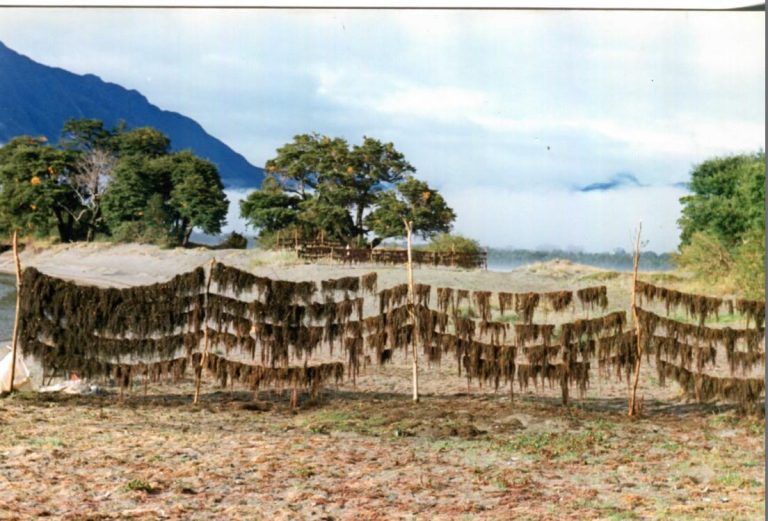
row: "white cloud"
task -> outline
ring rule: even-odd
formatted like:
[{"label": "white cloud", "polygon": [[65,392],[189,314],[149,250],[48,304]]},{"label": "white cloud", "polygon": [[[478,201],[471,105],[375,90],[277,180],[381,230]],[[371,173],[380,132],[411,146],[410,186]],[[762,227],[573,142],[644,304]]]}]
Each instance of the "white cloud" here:
[{"label": "white cloud", "polygon": [[534,249],[546,245],[560,246],[573,245],[589,251],[609,251],[620,247],[631,251],[632,230],[642,221],[645,239],[649,241],[647,249],[659,252],[675,250],[679,241],[679,231],[676,222],[680,214],[679,198],[687,192],[678,188],[666,187],[631,188],[601,192],[539,191],[517,191],[510,189],[445,187],[444,195],[458,215],[454,232],[475,238],[485,245],[493,247],[510,247]]},{"label": "white cloud", "polygon": [[[620,170],[631,172],[646,184],[663,185],[685,180],[692,165],[714,155],[751,150],[765,145],[765,17],[760,13],[559,12],[268,10],[145,10],[14,9],[1,11],[0,34],[4,43],[38,61],[82,73],[89,72],[140,91],[158,106],[190,116],[259,166],[295,134],[314,131],[341,136],[358,143],[364,134],[393,142],[431,184],[448,191],[459,214],[458,228],[492,244],[509,230],[508,223],[527,222],[509,241],[563,243],[582,236],[586,247],[623,246],[624,237],[614,229],[631,228],[644,214],[663,249],[676,245],[676,196],[666,188],[593,194],[571,194],[567,188],[607,179]],[[560,206],[573,218],[558,220],[551,209]],[[235,203],[230,227],[241,226]],[[485,223],[480,215],[499,215],[505,218]],[[628,221],[619,210],[636,209]]]}]

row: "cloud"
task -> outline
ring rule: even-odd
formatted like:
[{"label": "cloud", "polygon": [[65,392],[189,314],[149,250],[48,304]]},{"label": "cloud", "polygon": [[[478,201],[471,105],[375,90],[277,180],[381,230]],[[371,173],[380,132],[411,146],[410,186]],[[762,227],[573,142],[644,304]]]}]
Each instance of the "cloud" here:
[{"label": "cloud", "polygon": [[[454,199],[459,216],[457,228],[486,242],[534,246],[538,243],[564,244],[581,237],[586,248],[625,246],[624,232],[645,216],[650,239],[671,250],[676,244],[679,187],[668,186],[687,181],[692,166],[712,156],[764,148],[765,124],[765,19],[762,13],[455,11],[7,9],[0,16],[0,32],[5,43],[39,61],[81,73],[89,72],[144,93],[153,104],[188,115],[257,165],[261,165],[296,134],[315,131],[359,142],[364,134],[394,143],[424,178]],[[610,180],[616,172],[631,172],[648,187],[574,194],[569,189]],[[236,206],[229,226],[242,226]],[[562,219],[551,209],[562,208],[566,214]],[[485,216],[504,216],[484,223]]]},{"label": "cloud", "polygon": [[633,174],[625,172],[614,174],[608,181],[602,182],[596,182],[576,189],[581,192],[602,191],[613,190],[633,186],[638,187],[643,186]]},{"label": "cloud", "polygon": [[454,232],[475,238],[485,246],[535,249],[545,245],[571,245],[589,251],[609,251],[620,247],[631,251],[632,231],[643,221],[643,237],[649,241],[648,249],[660,252],[676,250],[679,240],[679,231],[676,222],[680,214],[679,198],[688,192],[677,187],[635,187],[609,191],[578,192],[564,191],[517,191],[510,189],[473,188],[457,189],[449,187],[444,192],[448,204],[452,206],[458,215]]}]

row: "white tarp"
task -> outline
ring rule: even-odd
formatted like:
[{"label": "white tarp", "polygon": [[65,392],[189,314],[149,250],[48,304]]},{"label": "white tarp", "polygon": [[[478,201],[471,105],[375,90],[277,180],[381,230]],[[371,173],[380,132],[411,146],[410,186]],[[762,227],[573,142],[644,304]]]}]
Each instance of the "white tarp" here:
[{"label": "white tarp", "polygon": [[[0,346],[0,392],[5,392],[10,390],[11,367],[12,359],[11,355],[12,351],[9,346]],[[17,356],[13,387],[15,390],[32,390],[33,386],[30,373],[20,356]]]}]

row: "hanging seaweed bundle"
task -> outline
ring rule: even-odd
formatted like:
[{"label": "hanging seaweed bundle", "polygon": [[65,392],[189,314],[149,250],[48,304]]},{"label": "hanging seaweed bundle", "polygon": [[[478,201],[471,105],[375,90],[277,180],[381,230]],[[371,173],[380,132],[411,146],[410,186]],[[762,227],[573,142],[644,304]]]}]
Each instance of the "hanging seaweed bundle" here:
[{"label": "hanging seaweed bundle", "polygon": [[551,292],[543,293],[542,295],[553,311],[558,312],[565,310],[572,302],[573,298],[573,291],[557,291],[555,292]]},{"label": "hanging seaweed bundle", "polygon": [[[272,367],[246,364],[229,360],[214,354],[208,354],[205,361],[205,369],[226,385],[227,379],[232,379],[246,385],[252,389],[259,389],[267,386],[276,385],[294,388],[306,388],[315,390],[328,381],[333,380],[338,383],[343,380],[345,371],[343,362],[327,363],[309,366]],[[202,353],[196,353],[192,358],[193,365],[198,368],[201,362]]]},{"label": "hanging seaweed bundle", "polygon": [[527,293],[523,293],[515,294],[515,310],[520,316],[523,323],[531,323],[532,321],[535,310],[539,304],[540,300],[540,294],[531,292]]},{"label": "hanging seaweed bundle", "polygon": [[437,309],[443,313],[448,313],[450,307],[452,307],[453,301],[454,290],[451,288],[437,288]]},{"label": "hanging seaweed bundle", "polygon": [[470,291],[465,289],[456,289],[456,299],[455,304],[454,313],[458,312],[464,302],[469,303]]},{"label": "hanging seaweed bundle", "polygon": [[631,330],[613,335],[602,337],[597,340],[597,348],[598,368],[601,374],[607,375],[610,368],[614,369],[616,378],[620,378],[623,374],[626,378],[628,383],[635,366],[637,357],[637,337],[634,331]]},{"label": "hanging seaweed bundle", "polygon": [[507,330],[509,329],[509,323],[501,322],[489,321],[491,322],[480,322],[479,330],[481,336],[490,336],[491,345],[498,345],[505,342]]},{"label": "hanging seaweed bundle", "polygon": [[481,384],[491,382],[497,390],[502,380],[510,384],[514,381],[515,368],[516,348],[512,346],[493,345],[472,341],[467,344],[461,357],[466,375],[469,380],[477,379]]},{"label": "hanging seaweed bundle", "polygon": [[683,368],[690,369],[694,361],[696,370],[700,372],[706,365],[716,366],[717,348],[711,344],[706,344],[694,345],[682,342],[672,337],[660,336],[653,336],[649,338],[649,348],[656,353],[657,364],[662,359],[667,362],[673,362],[676,360]]},{"label": "hanging seaweed bundle", "polygon": [[514,303],[514,299],[515,295],[511,293],[503,292],[499,292],[497,295],[500,314],[503,316],[508,309],[512,310]]},{"label": "hanging seaweed bundle", "polygon": [[456,336],[462,339],[470,340],[474,337],[475,333],[475,322],[469,318],[465,318],[454,316],[453,319],[455,332]]},{"label": "hanging seaweed bundle", "polygon": [[523,353],[525,354],[526,358],[531,365],[542,365],[550,363],[551,360],[560,354],[561,346],[553,345],[541,345],[529,346],[523,347]]},{"label": "hanging seaweed bundle", "polygon": [[653,335],[660,325],[665,331],[665,335],[676,339],[680,341],[689,343],[699,341],[712,344],[716,343],[723,346],[728,350],[735,350],[737,341],[743,342],[749,352],[753,352],[759,349],[764,339],[763,331],[756,329],[736,329],[728,327],[716,328],[679,322],[656,314],[641,308],[637,308],[638,318],[643,334]]},{"label": "hanging seaweed bundle", "polygon": [[735,373],[737,369],[741,370],[742,374],[759,366],[761,367],[765,365],[765,353],[761,351],[750,352],[738,351],[734,351],[732,352],[728,352],[728,358],[731,374]]},{"label": "hanging seaweed bundle", "polygon": [[408,294],[408,284],[402,284],[379,291],[379,310],[380,314],[387,313],[392,307],[401,306],[407,300]]},{"label": "hanging seaweed bundle", "polygon": [[593,309],[597,307],[603,310],[607,308],[608,304],[607,295],[607,286],[598,286],[596,287],[590,287],[577,290],[576,294],[584,309]]},{"label": "hanging seaweed bundle", "polygon": [[735,378],[731,377],[721,378],[705,374],[695,373],[684,368],[661,360],[657,366],[660,384],[663,385],[668,377],[674,379],[688,396],[695,396],[702,401],[723,400],[737,402],[742,409],[751,409],[758,405],[765,391],[765,382],[763,378]]},{"label": "hanging seaweed bundle", "polygon": [[168,282],[122,289],[79,285],[42,274],[34,268],[26,268],[22,274],[21,303],[19,314],[20,320],[27,323],[27,333],[36,320],[44,318],[55,324],[107,336],[119,336],[129,333],[138,336],[146,336],[152,334],[174,334],[178,328],[187,328],[202,321],[202,289],[204,282],[204,272],[202,268],[174,277]]},{"label": "hanging seaweed bundle", "polygon": [[414,286],[414,296],[415,302],[419,305],[428,306],[430,301],[431,287],[430,285],[416,283]]},{"label": "hanging seaweed bundle", "polygon": [[[699,318],[699,324],[703,325],[709,317],[713,315],[717,317],[720,309],[726,303],[723,299],[701,295],[686,293],[671,289],[657,286],[637,280],[636,289],[644,301],[663,301],[668,316],[671,308],[682,308],[688,316]],[[732,303],[728,301],[729,307],[732,307]]]},{"label": "hanging seaweed bundle", "polygon": [[372,272],[365,274],[360,277],[360,286],[364,292],[371,295],[377,293],[377,288],[378,274],[375,272]]},{"label": "hanging seaweed bundle", "polygon": [[521,390],[527,389],[532,381],[537,390],[540,382],[542,387],[546,381],[551,388],[561,381],[562,368],[562,364],[517,364],[517,378],[518,384]]},{"label": "hanging seaweed bundle", "polygon": [[355,293],[359,291],[362,277],[344,277],[337,279],[330,279],[321,281],[321,288],[326,297],[331,296],[336,291],[343,291],[347,294],[351,293]]},{"label": "hanging seaweed bundle", "polygon": [[554,332],[555,326],[551,324],[514,324],[515,332],[517,341],[519,345],[524,346],[529,342],[541,339],[545,345],[549,345],[551,339]]},{"label": "hanging seaweed bundle", "polygon": [[594,338],[606,332],[617,334],[622,331],[626,322],[626,313],[623,311],[615,311],[604,316],[591,319],[578,319],[572,322],[562,324],[560,332],[560,341],[561,345],[566,346],[575,342],[580,342],[583,337]]},{"label": "hanging seaweed bundle", "polygon": [[736,311],[737,311],[747,317],[747,328],[749,325],[750,321],[754,322],[756,328],[760,329],[764,328],[765,320],[765,301],[759,301],[739,299],[734,302]]},{"label": "hanging seaweed bundle", "polygon": [[473,301],[480,317],[481,321],[486,322],[491,320],[491,307],[490,303],[491,291],[473,291]]}]

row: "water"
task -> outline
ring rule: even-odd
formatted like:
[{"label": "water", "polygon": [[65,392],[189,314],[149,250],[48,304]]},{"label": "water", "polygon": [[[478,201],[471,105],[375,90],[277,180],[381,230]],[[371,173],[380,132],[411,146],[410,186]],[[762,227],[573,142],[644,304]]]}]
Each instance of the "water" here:
[{"label": "water", "polygon": [[4,341],[8,340],[12,337],[13,323],[15,311],[15,301],[16,297],[15,284],[15,277],[6,275],[0,274],[0,341]]}]

